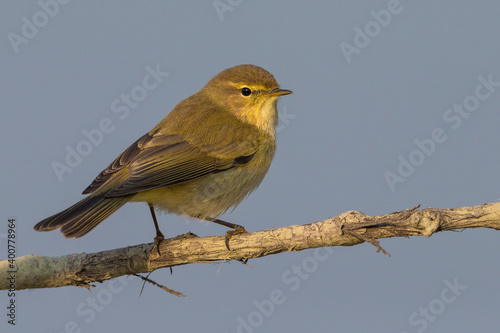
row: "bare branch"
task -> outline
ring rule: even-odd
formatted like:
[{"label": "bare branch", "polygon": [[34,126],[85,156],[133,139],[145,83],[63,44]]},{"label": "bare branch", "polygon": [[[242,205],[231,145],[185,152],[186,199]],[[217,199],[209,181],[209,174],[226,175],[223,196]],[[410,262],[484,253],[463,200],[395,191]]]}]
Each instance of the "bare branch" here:
[{"label": "bare branch", "polygon": [[494,203],[477,206],[451,209],[415,208],[374,217],[355,211],[350,211],[326,220],[303,225],[297,225],[251,233],[235,235],[230,240],[231,252],[226,249],[223,236],[214,236],[201,238],[191,233],[162,241],[160,245],[160,255],[155,251],[151,251],[154,244],[144,244],[118,249],[93,253],[72,254],[59,257],[47,257],[39,255],[29,255],[15,259],[15,265],[8,261],[0,261],[0,290],[10,289],[10,277],[15,274],[15,286],[16,290],[35,288],[51,288],[71,285],[90,288],[94,282],[99,282],[125,275],[151,272],[159,268],[195,263],[234,260],[244,261],[287,251],[299,251],[312,248],[339,246],[352,246],[366,241],[376,245],[379,251],[384,251],[376,240],[389,237],[430,236],[435,232],[471,228],[489,228],[500,230],[500,203]]}]

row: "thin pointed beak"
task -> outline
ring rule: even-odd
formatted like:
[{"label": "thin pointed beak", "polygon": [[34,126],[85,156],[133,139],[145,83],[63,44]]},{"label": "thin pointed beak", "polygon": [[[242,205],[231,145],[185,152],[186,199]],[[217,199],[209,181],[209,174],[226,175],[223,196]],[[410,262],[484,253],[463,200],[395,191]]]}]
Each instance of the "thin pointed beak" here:
[{"label": "thin pointed beak", "polygon": [[282,89],[276,88],[278,89],[274,89],[269,93],[264,96],[281,96],[290,94],[294,93],[290,90]]}]

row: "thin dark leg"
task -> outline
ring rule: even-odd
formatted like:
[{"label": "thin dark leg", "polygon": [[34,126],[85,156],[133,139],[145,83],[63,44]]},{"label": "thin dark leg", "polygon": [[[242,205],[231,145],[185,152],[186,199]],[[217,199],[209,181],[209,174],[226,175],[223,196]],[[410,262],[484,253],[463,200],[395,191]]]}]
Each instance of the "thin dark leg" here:
[{"label": "thin dark leg", "polygon": [[158,254],[160,255],[159,249],[159,245],[160,243],[164,238],[164,236],[160,230],[158,224],[157,219],[155,213],[153,204],[148,202],[148,203],[150,210],[154,223],[156,231],[156,237],[154,238],[154,242],[157,248]]},{"label": "thin dark leg", "polygon": [[244,230],[245,229],[243,226],[227,222],[219,219],[208,217],[201,217],[201,215],[197,215],[196,218],[201,219],[219,224],[235,230],[242,229]]},{"label": "thin dark leg", "polygon": [[201,215],[196,215],[198,216],[193,216],[196,218],[216,223],[225,226],[229,228],[234,229],[226,232],[225,240],[225,244],[228,250],[230,250],[229,243],[230,238],[234,235],[242,233],[247,233],[247,232],[243,226],[236,224],[231,223],[218,219],[210,217],[204,217]]}]

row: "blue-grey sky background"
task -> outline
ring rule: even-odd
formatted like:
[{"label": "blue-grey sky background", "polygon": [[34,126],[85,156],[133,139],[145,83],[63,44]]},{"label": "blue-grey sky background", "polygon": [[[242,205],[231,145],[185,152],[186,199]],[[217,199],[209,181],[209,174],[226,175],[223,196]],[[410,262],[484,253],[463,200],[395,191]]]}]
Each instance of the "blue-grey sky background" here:
[{"label": "blue-grey sky background", "polygon": [[[52,256],[104,250],[151,242],[155,233],[147,205],[140,203],[128,204],[82,239],[65,239],[59,232],[37,233],[31,229],[36,222],[81,200],[81,191],[124,149],[159,122],[177,103],[200,89],[209,79],[225,68],[250,62],[271,71],[282,87],[295,91],[278,102],[281,116],[276,157],[261,187],[224,219],[255,231],[322,220],[353,209],[377,216],[415,206],[445,208],[477,205],[500,200],[499,162],[500,60],[500,2],[455,0],[431,1],[392,0],[326,1],[198,1],[194,2],[74,1],[63,4],[50,0],[0,3],[0,143],[2,147],[0,249],[1,259],[6,258],[7,218],[16,217],[17,255],[38,254]],[[376,252],[372,244],[288,253],[249,261],[252,268],[236,263],[190,265],[155,271],[150,278],[188,295],[180,299],[148,284],[139,298],[142,282],[134,277],[96,285],[92,291],[73,287],[18,292],[17,326],[7,325],[7,296],[4,291],[0,300],[0,332],[123,332],[140,331],[201,332],[495,332],[500,329],[499,232],[486,229],[439,233],[430,237],[382,239],[382,246],[392,254],[391,258]],[[223,235],[226,229],[218,225],[189,222],[173,215],[161,215],[158,222],[168,238],[190,231],[200,235]],[[98,128],[104,118],[113,128],[59,179],[53,169],[54,163],[66,164],[67,149],[86,149],[84,132]],[[168,73],[146,96],[138,95],[149,68]],[[134,92],[140,100],[129,113],[113,112],[112,104],[124,106],[120,96]],[[391,187],[384,175],[400,176]],[[415,163],[413,169],[400,167],[401,163]]]}]

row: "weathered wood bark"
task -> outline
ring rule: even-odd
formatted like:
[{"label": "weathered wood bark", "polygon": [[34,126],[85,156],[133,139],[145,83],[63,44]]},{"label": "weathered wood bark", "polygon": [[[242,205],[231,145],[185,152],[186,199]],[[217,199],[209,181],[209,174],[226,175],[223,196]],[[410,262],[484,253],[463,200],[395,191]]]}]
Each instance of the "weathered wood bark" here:
[{"label": "weathered wood bark", "polygon": [[159,248],[160,256],[151,243],[95,253],[72,254],[59,257],[47,257],[39,255],[29,255],[15,259],[15,274],[9,267],[9,261],[0,261],[0,290],[10,289],[10,277],[14,276],[16,289],[49,288],[73,285],[89,287],[93,282],[99,282],[125,275],[150,272],[160,268],[195,263],[228,260],[242,260],[261,257],[287,251],[299,251],[310,248],[340,246],[351,246],[367,241],[373,244],[385,252],[378,244],[377,239],[393,237],[430,236],[435,232],[469,228],[489,228],[500,230],[500,203],[495,203],[476,206],[451,209],[415,208],[374,217],[355,211],[350,211],[329,219],[304,225],[296,225],[275,229],[232,236],[230,241],[231,251],[227,250],[223,236],[200,238],[190,233],[162,241]]}]

